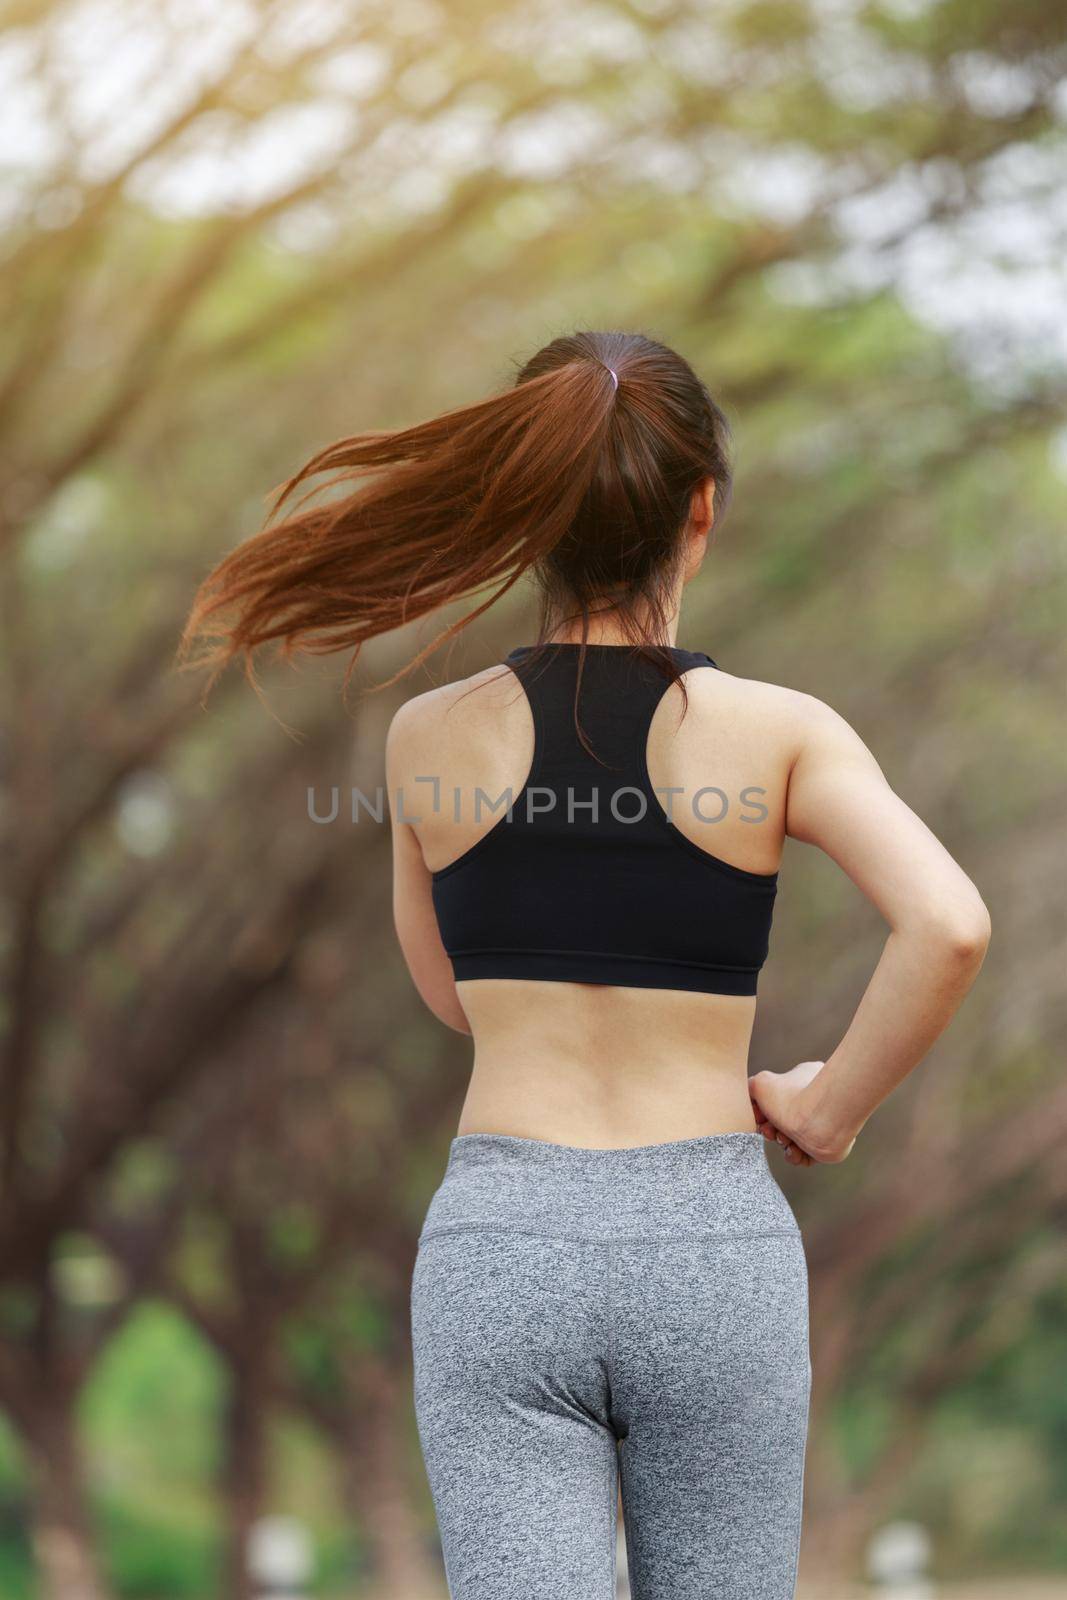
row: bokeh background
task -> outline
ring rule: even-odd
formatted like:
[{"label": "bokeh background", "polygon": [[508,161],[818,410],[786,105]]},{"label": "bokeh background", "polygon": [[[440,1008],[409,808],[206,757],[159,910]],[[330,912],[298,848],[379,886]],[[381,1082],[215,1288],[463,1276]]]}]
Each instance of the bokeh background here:
[{"label": "bokeh background", "polygon": [[[266,668],[262,702],[235,671],[203,705],[203,680],[173,670],[178,634],[197,582],[222,553],[260,524],[267,494],[325,442],[365,428],[401,426],[505,386],[540,343],[578,326],[639,328],[679,347],[728,409],[737,439],[736,497],[678,637],[737,673],[787,683],[827,699],[860,730],[898,790],[955,852],[991,905],[994,939],[982,977],[950,1031],[838,1169],[776,1172],[800,1215],[811,1255],[815,1381],[802,1574],[807,1595],[859,1594],[870,1579],[870,1540],[925,1536],[937,1591],[977,1597],[1063,1594],[1067,1575],[1065,919],[1063,905],[1067,279],[1067,16],[1060,0],[352,0],[11,0],[0,6],[0,382],[2,598],[3,1079],[0,1094],[0,1592],[5,1600],[248,1600],[289,1552],[292,1592],[412,1600],[444,1592],[409,1395],[408,1286],[418,1228],[455,1128],[471,1047],[436,1023],[414,994],[391,933],[387,826],[348,810],[353,786],[375,798],[387,718],[407,694],[481,668],[534,633],[532,593],[514,594],[417,674],[378,690],[436,630],[424,624],[372,644],[343,703],[340,662]],[[881,948],[880,920],[829,862],[790,844],[753,1059],[779,1068],[832,1050]]]}]

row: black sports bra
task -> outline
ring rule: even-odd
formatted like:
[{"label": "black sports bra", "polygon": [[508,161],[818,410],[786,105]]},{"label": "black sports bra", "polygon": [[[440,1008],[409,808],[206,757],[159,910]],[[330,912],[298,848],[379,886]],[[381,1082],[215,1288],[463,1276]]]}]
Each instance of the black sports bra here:
[{"label": "black sports bra", "polygon": [[[534,749],[530,771],[518,793],[482,797],[502,814],[462,856],[432,874],[432,895],[440,933],[457,981],[509,977],[753,996],[766,957],[778,874],[757,874],[721,860],[695,843],[671,821],[649,778],[645,745],[654,711],[670,680],[656,662],[624,645],[587,645],[578,708],[582,726],[599,762],[579,742],[573,713],[580,646],[554,643],[538,662],[529,662],[534,646],[518,646],[504,659],[524,688],[533,715]],[[670,647],[680,671],[717,665],[707,654]]]}]

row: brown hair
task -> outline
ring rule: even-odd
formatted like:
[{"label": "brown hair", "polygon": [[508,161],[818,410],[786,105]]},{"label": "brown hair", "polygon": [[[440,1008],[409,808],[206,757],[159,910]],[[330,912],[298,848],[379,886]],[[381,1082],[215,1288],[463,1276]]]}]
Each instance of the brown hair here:
[{"label": "brown hair", "polygon": [[[380,688],[404,675],[488,608],[531,568],[541,593],[537,651],[563,620],[582,618],[581,669],[590,615],[608,604],[637,648],[649,653],[672,679],[679,673],[665,649],[665,598],[680,568],[693,492],[706,477],[713,477],[715,523],[728,502],[731,480],[726,419],[686,360],[664,344],[640,334],[582,331],[554,339],[521,367],[513,384],[502,392],[400,431],[363,432],[328,446],[277,490],[263,529],[224,558],[200,587],[182,637],[181,656],[221,668],[241,656],[251,677],[253,652],[274,643],[284,656],[351,651],[346,685],[365,641],[494,585],[493,592],[438,635]],[[313,488],[279,521],[271,521],[299,484],[320,473],[335,473],[330,486],[367,479],[341,497],[304,509]]]}]

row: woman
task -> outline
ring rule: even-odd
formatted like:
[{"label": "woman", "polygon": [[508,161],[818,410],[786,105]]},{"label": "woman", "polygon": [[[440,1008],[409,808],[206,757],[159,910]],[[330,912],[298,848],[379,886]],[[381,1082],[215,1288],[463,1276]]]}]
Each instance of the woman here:
[{"label": "woman", "polygon": [[[398,938],[419,994],[442,1022],[473,1037],[473,1072],[447,1168],[422,1228],[412,1290],[416,1410],[453,1600],[608,1600],[614,1592],[615,1515],[620,1474],[634,1600],[784,1600],[795,1591],[809,1385],[806,1265],[797,1222],[765,1159],[767,1139],[795,1166],[842,1162],[874,1110],[923,1057],[973,983],[989,938],[988,914],[973,884],[887,782],[858,735],[830,708],[802,692],[736,677],[676,642],[682,600],[730,496],[727,425],[704,385],[678,353],[642,335],[585,332],[555,339],[528,362],[509,391],[400,433],[359,435],[316,457],[282,492],[327,467],[380,476],[322,509],[297,511],[234,553],[209,580],[188,630],[220,635],[220,660],[273,640],[314,651],[347,647],[495,584],[496,592],[438,636],[417,661],[530,571],[542,597],[538,637],[484,671],[411,698],[394,717],[387,742]],[[785,836],[820,846],[870,898],[889,924],[885,949],[854,1017],[828,1060],[747,1076],[748,1050]]]}]

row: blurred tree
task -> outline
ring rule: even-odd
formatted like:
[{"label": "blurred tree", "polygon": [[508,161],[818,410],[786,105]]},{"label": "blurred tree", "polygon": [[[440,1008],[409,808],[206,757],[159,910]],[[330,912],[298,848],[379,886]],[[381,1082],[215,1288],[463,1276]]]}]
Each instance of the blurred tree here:
[{"label": "blurred tree", "polygon": [[315,1422],[338,1452],[344,1496],[385,1593],[429,1594],[433,1581],[416,1517],[406,1391],[409,1381],[408,1291],[419,1223],[420,1186],[410,1180],[445,1115],[458,1116],[462,1075],[439,1059],[425,1018],[395,1002],[387,1014],[375,1000],[378,974],[353,972],[344,900],[305,943],[289,992],[259,1012],[257,1021],[175,1113],[155,1200],[149,1201],[136,1167],[130,1182],[119,1171],[95,1232],[115,1260],[148,1275],[152,1291],[166,1296],[211,1343],[229,1373],[229,1401],[223,1425],[223,1493],[230,1544],[223,1591],[234,1600],[249,1597],[246,1552],[250,1528],[271,1509],[268,1437],[271,1412],[281,1405],[299,1408]]},{"label": "blurred tree", "polygon": [[[405,1394],[404,1270],[432,1173],[397,1197],[383,1183],[441,1137],[453,1103],[444,1037],[429,1031],[412,1068],[396,1023],[418,1005],[381,935],[389,919],[385,831],[310,824],[305,795],[375,771],[395,689],[362,702],[355,728],[338,715],[329,676],[268,683],[304,741],[295,745],[231,683],[200,716],[196,688],[170,670],[178,631],[198,576],[259,517],[260,496],[328,437],[445,408],[499,380],[500,353],[574,324],[649,326],[687,352],[744,421],[737,501],[707,611],[695,597],[686,620],[730,669],[790,682],[828,698],[867,735],[897,786],[968,864],[994,906],[994,948],[983,986],[914,1086],[885,1110],[846,1169],[796,1183],[813,1259],[817,1393],[808,1519],[813,1556],[847,1565],[865,1522],[897,1496],[934,1404],[1009,1334],[973,1325],[1001,1270],[1025,1309],[1046,1280],[1042,1230],[1063,1204],[1050,1164],[1067,1122],[1057,1082],[1063,930],[1043,898],[1062,852],[1063,496],[1047,454],[1064,402],[1063,344],[1049,280],[1062,261],[1063,31],[1057,6],[611,4],[477,4],[461,17],[427,3],[82,8],[56,3],[5,7],[4,104],[22,136],[5,201],[0,358],[5,1033],[0,1084],[0,1405],[26,1442],[43,1595],[96,1600],[108,1585],[92,1536],[75,1402],[101,1348],[160,1274],[233,1374],[227,1476],[237,1588],[244,1526],[262,1492],[261,1396],[301,1405],[339,1440],[366,1526],[376,1491],[382,1580],[404,1593],[402,1510],[395,1407]],[[829,1049],[878,946],[875,923],[829,872],[792,852],[755,1049],[767,1065]],[[313,1101],[285,1121],[252,1080],[290,1090],[305,1048],[307,964],[321,942],[368,957],[359,992],[322,995],[324,1046]],[[879,1373],[889,1421],[857,1467],[838,1424]],[[461,672],[498,657],[523,615],[510,606],[484,627]],[[402,634],[367,651],[372,670],[389,677],[411,641]],[[363,1221],[359,1256],[337,1255]]]}]

